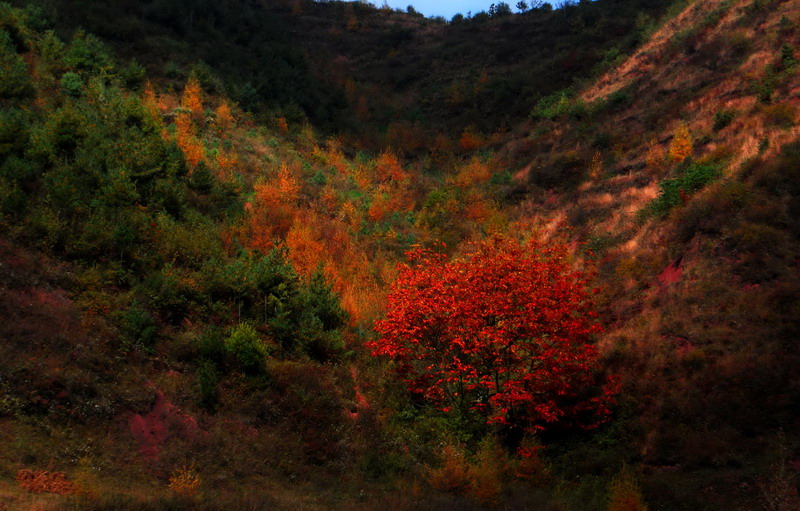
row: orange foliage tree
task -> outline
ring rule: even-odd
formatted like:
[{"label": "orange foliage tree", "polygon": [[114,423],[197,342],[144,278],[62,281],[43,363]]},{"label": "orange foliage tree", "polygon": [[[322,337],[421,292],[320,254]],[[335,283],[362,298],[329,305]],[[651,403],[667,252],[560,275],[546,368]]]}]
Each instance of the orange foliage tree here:
[{"label": "orange foliage tree", "polygon": [[608,418],[617,386],[598,377],[598,354],[590,339],[602,330],[596,320],[587,275],[570,267],[565,245],[545,246],[534,241],[524,244],[498,235],[477,245],[474,251],[463,258],[450,261],[442,254],[420,248],[408,252],[408,262],[400,267],[399,276],[389,292],[387,317],[375,323],[380,339],[367,344],[374,356],[386,356],[393,359],[410,392],[428,400],[444,411],[477,412],[489,423],[501,425],[512,430],[535,431],[550,423],[569,419],[582,427],[594,427]]},{"label": "orange foliage tree", "polygon": [[231,174],[238,164],[238,158],[235,152],[220,149],[216,156],[217,164],[218,164],[221,178],[225,178],[231,175]]},{"label": "orange foliage tree", "polygon": [[146,109],[151,116],[155,119],[160,119],[160,113],[159,109],[157,96],[154,90],[150,81],[149,80],[145,83],[144,92],[143,103]]},{"label": "orange foliage tree", "polygon": [[195,135],[194,125],[188,112],[181,112],[175,117],[176,135],[177,143],[184,155],[184,157],[190,169],[194,169],[203,158],[204,154],[204,148],[202,143]]},{"label": "orange foliage tree", "polygon": [[285,117],[279,117],[275,119],[276,126],[281,133],[285,135],[289,132],[289,128],[287,120]]},{"label": "orange foliage tree", "polygon": [[487,182],[491,177],[491,172],[487,164],[486,164],[478,157],[473,157],[467,164],[462,167],[453,179],[453,183],[460,188],[467,188],[476,184],[481,184]]},{"label": "orange foliage tree", "polygon": [[381,194],[377,194],[373,199],[367,214],[371,221],[376,222],[380,222],[387,216],[388,212],[388,206],[387,201],[385,196]]},{"label": "orange foliage tree", "polygon": [[218,106],[215,111],[215,119],[218,126],[221,130],[226,131],[230,129],[233,125],[234,121],[231,110],[227,102],[223,100]]},{"label": "orange foliage tree", "polygon": [[270,179],[260,181],[254,185],[254,200],[246,205],[246,210],[248,214],[246,234],[243,243],[248,248],[266,253],[274,247],[275,239],[285,237],[293,226],[297,212],[296,202],[300,191],[300,182],[295,176],[292,168],[284,163],[280,168],[277,175]]},{"label": "orange foliage tree", "polygon": [[406,172],[404,171],[396,154],[390,150],[384,150],[378,157],[375,162],[375,171],[377,179],[381,181],[396,181],[400,182],[405,180],[408,176]]},{"label": "orange foliage tree", "polygon": [[195,76],[191,76],[184,89],[181,101],[182,108],[189,110],[196,119],[202,118],[203,112],[203,106],[201,98],[202,93],[202,89],[197,78]]},{"label": "orange foliage tree", "polygon": [[193,467],[188,467],[184,465],[180,469],[176,469],[171,475],[169,479],[169,489],[179,497],[191,499],[197,497],[201,486],[201,479]]},{"label": "orange foliage tree", "polygon": [[325,248],[321,242],[316,237],[312,227],[317,222],[313,215],[308,215],[301,219],[299,219],[294,222],[286,237],[286,244],[289,250],[289,257],[292,265],[299,274],[304,277],[310,277],[322,261],[322,257],[325,252]]},{"label": "orange foliage tree", "polygon": [[386,145],[394,148],[406,154],[413,154],[417,152],[426,145],[427,136],[424,130],[420,125],[412,123],[408,121],[394,121],[387,127],[386,140]]},{"label": "orange foliage tree", "polygon": [[464,152],[471,152],[478,149],[482,146],[484,142],[482,137],[472,128],[467,128],[463,131],[459,141],[459,145]]}]

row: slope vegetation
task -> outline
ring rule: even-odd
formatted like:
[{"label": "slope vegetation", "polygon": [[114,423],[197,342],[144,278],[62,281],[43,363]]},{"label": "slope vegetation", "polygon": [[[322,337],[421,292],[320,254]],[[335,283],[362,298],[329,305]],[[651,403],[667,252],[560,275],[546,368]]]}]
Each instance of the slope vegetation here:
[{"label": "slope vegetation", "polygon": [[[504,17],[477,16],[449,24],[356,3],[130,2],[85,2],[79,10],[55,1],[17,8],[0,3],[0,307],[0,508],[158,509],[327,508],[469,509],[490,507],[560,509],[710,509],[797,509],[799,383],[797,347],[800,162],[798,135],[800,6],[797,0],[734,0],[684,3],[598,1]],[[441,239],[449,256],[467,253],[470,242],[494,234],[567,243],[573,265],[595,272],[605,333],[597,339],[605,371],[620,375],[622,386],[610,423],[585,432],[557,424],[512,446],[486,422],[436,409],[405,390],[388,366],[365,351],[405,251]]]}]

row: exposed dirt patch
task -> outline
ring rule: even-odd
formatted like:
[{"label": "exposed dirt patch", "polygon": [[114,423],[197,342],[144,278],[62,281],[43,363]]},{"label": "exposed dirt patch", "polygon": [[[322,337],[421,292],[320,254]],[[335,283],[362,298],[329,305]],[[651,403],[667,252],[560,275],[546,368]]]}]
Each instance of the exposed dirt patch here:
[{"label": "exposed dirt patch", "polygon": [[359,384],[358,383],[358,374],[357,370],[354,366],[350,366],[350,374],[354,384],[354,394],[355,408],[350,411],[350,416],[354,419],[358,419],[360,414],[372,408],[369,402],[362,392]]},{"label": "exposed dirt patch", "polygon": [[154,460],[158,457],[160,447],[173,435],[178,435],[190,441],[196,441],[203,437],[204,433],[199,427],[195,418],[182,411],[165,397],[161,391],[157,391],[156,401],[151,411],[145,415],[131,414],[128,420],[129,429],[139,445],[140,454],[147,459]]},{"label": "exposed dirt patch", "polygon": [[680,281],[683,271],[682,262],[684,257],[680,257],[668,266],[658,275],[657,279],[660,285],[665,287],[669,285],[674,284]]}]

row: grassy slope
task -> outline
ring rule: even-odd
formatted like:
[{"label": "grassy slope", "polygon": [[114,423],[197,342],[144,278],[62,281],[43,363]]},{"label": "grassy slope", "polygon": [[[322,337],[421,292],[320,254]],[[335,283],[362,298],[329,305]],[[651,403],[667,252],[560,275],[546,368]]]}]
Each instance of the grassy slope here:
[{"label": "grassy slope", "polygon": [[[598,253],[601,282],[605,283],[609,328],[602,342],[610,363],[626,376],[625,396],[631,417],[622,420],[634,450],[630,455],[642,463],[646,493],[658,509],[684,502],[692,508],[752,509],[758,505],[772,472],[798,456],[797,417],[798,381],[791,368],[796,367],[797,298],[796,255],[799,248],[794,210],[796,202],[798,71],[784,55],[798,47],[798,2],[697,2],[659,31],[625,63],[582,92],[565,114],[530,127],[529,137],[508,143],[505,154],[521,169],[516,177],[542,189],[521,206],[521,215],[534,224],[567,223]],[[690,129],[695,167],[668,160],[673,137],[681,122]],[[699,192],[680,177],[700,165],[719,170]],[[555,173],[560,180],[580,175],[545,201]],[[668,187],[669,179],[685,188],[677,202],[679,190]]]}]

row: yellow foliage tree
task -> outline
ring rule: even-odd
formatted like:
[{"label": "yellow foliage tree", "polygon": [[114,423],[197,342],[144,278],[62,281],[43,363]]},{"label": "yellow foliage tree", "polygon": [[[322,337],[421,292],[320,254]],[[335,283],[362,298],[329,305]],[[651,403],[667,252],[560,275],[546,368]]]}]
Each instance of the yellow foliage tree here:
[{"label": "yellow foliage tree", "polygon": [[486,504],[494,504],[498,503],[503,487],[505,476],[509,469],[508,457],[501,446],[491,438],[487,438],[482,444],[476,455],[475,461],[469,468],[470,484],[469,493],[479,502]]},{"label": "yellow foliage tree", "polygon": [[463,451],[454,445],[448,444],[443,448],[441,455],[442,464],[439,468],[430,469],[428,475],[428,481],[432,487],[445,491],[456,491],[464,489],[468,487],[470,483],[469,465]]},{"label": "yellow foliage tree", "polygon": [[633,475],[627,467],[624,467],[620,473],[611,483],[609,487],[609,503],[607,511],[647,511],[648,508],[644,501],[641,491]]},{"label": "yellow foliage tree", "polygon": [[679,162],[684,160],[693,153],[692,139],[688,129],[685,123],[681,123],[675,131],[669,150],[669,156],[672,161]]},{"label": "yellow foliage tree", "polygon": [[169,488],[178,496],[184,498],[195,498],[199,492],[201,484],[201,478],[192,467],[183,466],[173,472],[169,479]]}]

